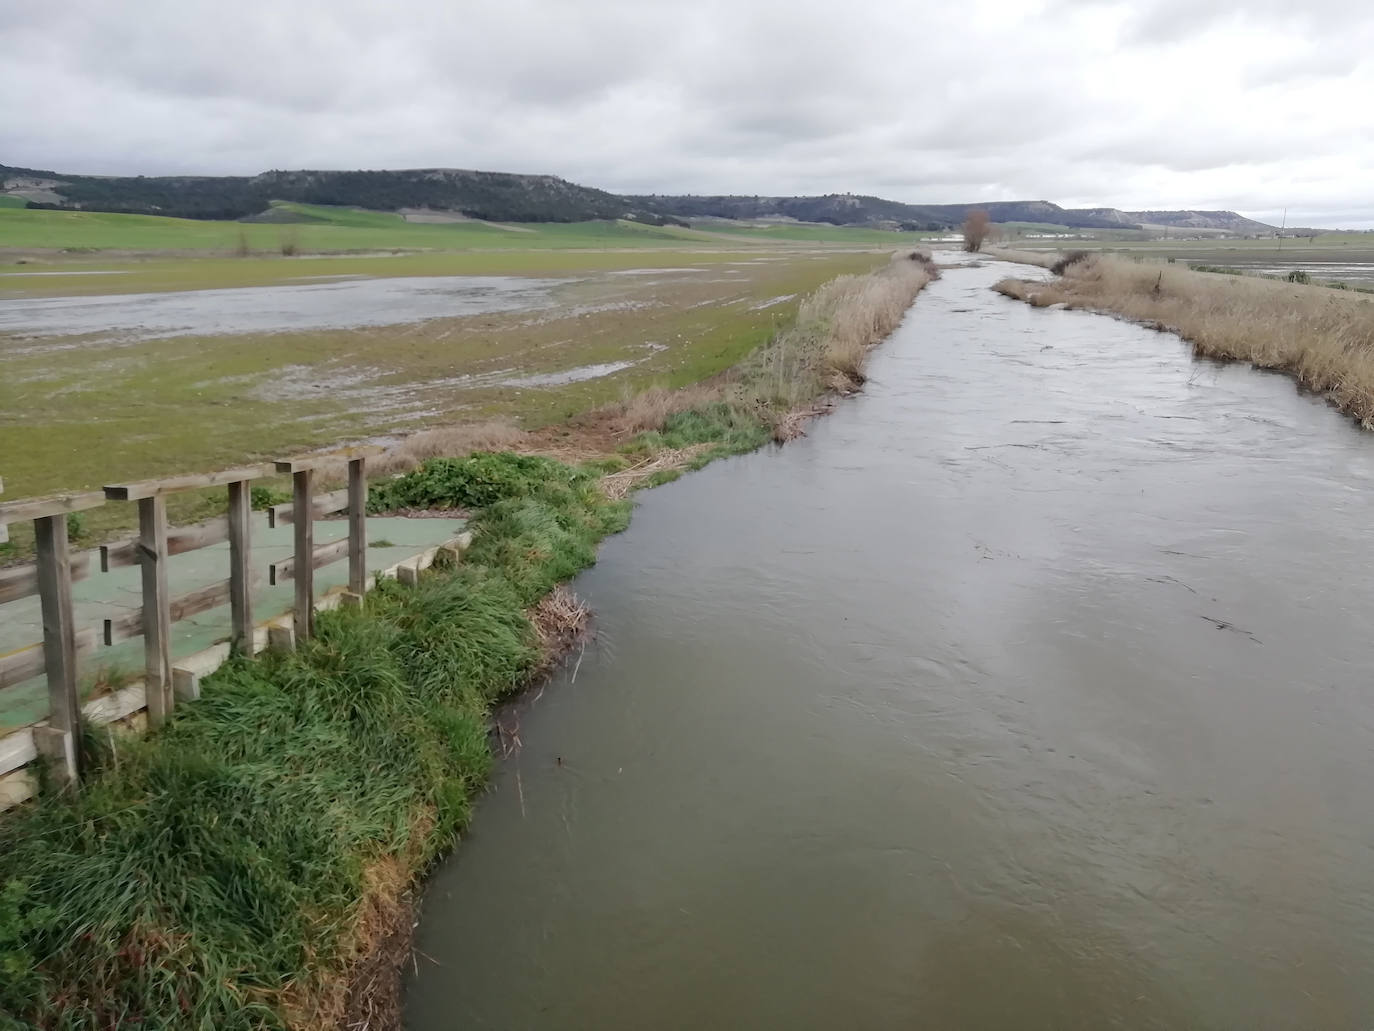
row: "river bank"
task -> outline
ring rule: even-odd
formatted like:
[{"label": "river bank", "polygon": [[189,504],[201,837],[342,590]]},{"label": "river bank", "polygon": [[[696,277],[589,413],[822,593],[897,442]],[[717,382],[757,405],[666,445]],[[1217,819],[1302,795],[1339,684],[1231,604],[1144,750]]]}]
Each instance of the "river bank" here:
[{"label": "river bank", "polygon": [[[1049,283],[1008,277],[994,287],[1000,292],[1038,307],[1058,305],[1117,315],[1150,327],[1177,334],[1190,343],[1199,357],[1246,362],[1258,368],[1285,372],[1306,389],[1322,394],[1367,429],[1374,428],[1374,299],[1363,293],[1318,285],[1193,270],[1175,265],[1138,263],[1107,255],[1086,254]],[[1023,252],[1007,252],[1006,259],[1026,262],[1030,257]],[[1039,263],[1049,267],[1058,257],[1039,255]]]},{"label": "river bank", "polygon": [[424,577],[414,590],[391,584],[369,594],[365,611],[321,614],[318,637],[292,656],[233,661],[205,681],[202,702],[181,708],[167,729],[147,739],[85,739],[94,775],[74,797],[46,794],[0,822],[0,1013],[38,1026],[337,1027],[358,1013],[375,1028],[397,1020],[395,962],[408,944],[410,888],[463,829],[491,764],[486,725],[493,704],[539,679],[576,631],[577,607],[552,591],[595,560],[598,543],[628,525],[630,491],[664,482],[715,458],[792,437],[826,394],[858,388],[867,354],[892,329],[934,272],[928,261],[902,255],[877,274],[839,279],[800,305],[800,320],[726,376],[680,393],[662,390],[537,434],[505,433],[506,453],[451,457],[425,455],[498,431],[450,429],[395,444],[390,469],[410,469],[373,487],[370,507],[471,509],[474,542],[461,566]]},{"label": "river bank", "polygon": [[405,997],[407,1029],[836,1028],[1353,1028],[1374,1012],[1373,824],[1364,786],[1374,737],[1373,659],[1374,577],[1356,560],[1374,544],[1374,448],[1369,435],[1287,380],[1237,363],[1197,362],[1180,340],[1083,311],[1035,309],[991,292],[998,278],[1035,272],[991,264],[945,272],[873,358],[867,388],[788,447],[755,451],[642,495],[633,522],[572,585],[597,611],[597,638],[519,717],[520,751],[498,766],[466,840],[428,879]]}]

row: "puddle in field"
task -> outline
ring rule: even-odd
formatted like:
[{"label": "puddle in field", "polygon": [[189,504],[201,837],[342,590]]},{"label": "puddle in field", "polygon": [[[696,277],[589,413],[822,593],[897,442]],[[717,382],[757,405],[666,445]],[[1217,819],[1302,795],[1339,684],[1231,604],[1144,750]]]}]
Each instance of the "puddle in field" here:
[{"label": "puddle in field", "polygon": [[0,300],[0,333],[46,336],[100,333],[116,338],[153,339],[190,335],[221,335],[357,328],[420,322],[435,318],[539,309],[553,304],[553,289],[564,281],[500,276],[457,276],[449,277],[395,277],[271,286],[137,294]]},{"label": "puddle in field", "polygon": [[0,278],[9,277],[37,277],[60,276],[86,276],[119,275],[128,274],[120,270],[81,270],[79,271],[44,271],[22,272],[10,272],[0,273]]},{"label": "puddle in field", "polygon": [[784,294],[760,302],[751,306],[749,310],[753,311],[766,309],[783,303],[794,298],[797,294]]},{"label": "puddle in field", "polygon": [[646,268],[619,270],[612,271],[606,274],[614,276],[646,276],[664,273],[694,273],[706,271],[705,269],[684,267],[667,267],[663,268]]},{"label": "puddle in field", "polygon": [[606,376],[636,365],[638,361],[618,361],[584,366],[568,370],[499,380],[495,385],[511,387],[541,387],[558,386],[585,381]]},{"label": "puddle in field", "polygon": [[[348,404],[356,410],[400,412],[439,391],[480,390],[500,387],[523,388],[555,387],[592,380],[630,368],[646,360],[647,357],[591,364],[544,373],[517,375],[520,369],[509,367],[484,372],[431,379],[421,384],[381,382],[388,373],[380,369],[367,367],[325,368],[297,365],[277,370],[267,380],[251,375],[197,384],[199,388],[236,383],[244,384],[246,396],[258,401],[277,402],[327,398]],[[650,343],[645,347],[651,352],[662,350],[665,345]]]},{"label": "puddle in field", "polygon": [[1282,278],[1295,271],[1305,272],[1314,280],[1342,283],[1352,286],[1374,287],[1374,264],[1366,262],[1315,261],[1297,260],[1286,263],[1278,263],[1273,260],[1228,259],[1214,263],[1219,267],[1232,268],[1256,275]]}]

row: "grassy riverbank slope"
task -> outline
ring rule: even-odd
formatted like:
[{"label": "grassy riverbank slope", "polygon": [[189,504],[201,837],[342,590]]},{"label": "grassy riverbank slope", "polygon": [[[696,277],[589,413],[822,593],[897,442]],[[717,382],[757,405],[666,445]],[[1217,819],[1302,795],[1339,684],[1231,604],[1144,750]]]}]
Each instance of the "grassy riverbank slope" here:
[{"label": "grassy riverbank slope", "polygon": [[1047,283],[1008,279],[996,285],[1000,292],[1041,307],[1058,304],[1114,314],[1183,336],[1201,357],[1249,362],[1257,367],[1289,373],[1305,388],[1324,394],[1367,428],[1374,428],[1374,298],[1358,292],[1258,278],[1194,271],[1174,265],[1142,264],[1110,256],[1092,255],[1065,268],[1062,275]]},{"label": "grassy riverbank slope", "polygon": [[[628,524],[628,493],[710,460],[792,435],[824,392],[861,383],[865,356],[891,330],[934,271],[927,262],[900,257],[873,274],[839,279],[805,301],[800,321],[717,382],[676,392],[661,389],[540,433],[479,427],[428,431],[393,447],[389,465],[410,471],[375,486],[373,507],[471,507],[474,542],[461,566],[426,574],[415,589],[387,583],[369,595],[364,611],[322,614],[318,637],[292,656],[233,661],[205,681],[201,701],[180,707],[169,726],[151,738],[89,734],[83,745],[96,772],[75,796],[44,795],[0,822],[0,1025],[72,1028],[309,1028],[398,1026],[396,963],[410,937],[409,889],[464,828],[491,761],[486,728],[493,703],[537,679],[577,628],[577,608],[554,588],[594,560],[599,539]],[[427,458],[483,436],[523,451],[558,451],[567,461],[527,452]]]}]

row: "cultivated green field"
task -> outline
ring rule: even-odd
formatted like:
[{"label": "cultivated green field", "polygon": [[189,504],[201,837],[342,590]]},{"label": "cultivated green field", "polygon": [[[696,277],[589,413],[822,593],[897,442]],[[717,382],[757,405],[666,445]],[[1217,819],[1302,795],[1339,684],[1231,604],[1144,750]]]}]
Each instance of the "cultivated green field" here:
[{"label": "cultivated green field", "polygon": [[0,254],[33,251],[80,253],[119,252],[193,251],[224,254],[300,252],[317,253],[389,250],[671,248],[685,244],[767,246],[771,244],[874,245],[906,234],[818,225],[789,225],[757,229],[713,224],[707,229],[644,225],[633,221],[562,223],[411,222],[394,213],[282,203],[274,206],[272,217],[292,221],[253,222],[205,221],[95,212],[55,211],[0,205]]},{"label": "cultivated green field", "polygon": [[1274,238],[1190,240],[1164,239],[1114,240],[1105,239],[1047,240],[1017,240],[1014,246],[1027,250],[1057,250],[1066,247],[1088,250],[1107,250],[1138,255],[1209,263],[1224,264],[1227,256],[1270,259],[1287,258],[1294,261],[1335,261],[1374,262],[1374,233],[1324,233],[1310,238],[1278,240]]},{"label": "cultivated green field", "polygon": [[[527,426],[546,425],[654,384],[684,385],[719,373],[792,321],[802,296],[837,275],[868,271],[913,241],[908,234],[798,226],[779,227],[775,235],[650,227],[628,222],[538,225],[503,228],[478,223],[410,224],[391,214],[292,205],[288,214],[316,221],[288,224],[212,223],[138,216],[0,208],[0,242],[58,240],[78,253],[12,251],[0,268],[0,355],[0,468],[9,498],[97,486],[114,480],[202,471],[303,449],[459,421],[511,418]],[[139,313],[150,311],[148,295],[184,293],[183,310],[237,303],[224,288],[315,287],[326,308],[350,303],[335,282],[468,275],[537,277],[552,299],[531,309],[416,319],[399,299],[395,324],[323,329],[293,328],[288,316],[268,330],[142,331]],[[82,312],[90,303],[112,312],[109,325],[84,323],[80,331],[44,329],[32,320],[46,312]],[[301,248],[365,253],[282,256],[275,242],[285,233],[298,233]],[[245,257],[230,256],[221,245],[242,231],[262,247]],[[251,305],[272,309],[283,296],[269,290],[246,295]],[[87,521],[96,533],[108,515],[104,509]]]}]

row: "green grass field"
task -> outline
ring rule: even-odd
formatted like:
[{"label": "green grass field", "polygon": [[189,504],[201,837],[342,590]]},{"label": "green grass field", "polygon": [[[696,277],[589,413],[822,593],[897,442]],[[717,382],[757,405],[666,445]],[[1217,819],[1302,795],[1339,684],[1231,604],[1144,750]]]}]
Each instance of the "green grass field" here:
[{"label": "green grass field", "polygon": [[285,249],[306,253],[401,250],[658,248],[729,243],[776,244],[869,245],[891,241],[898,247],[904,234],[843,227],[794,225],[760,228],[712,225],[704,230],[673,226],[657,227],[623,220],[607,222],[502,224],[476,222],[414,223],[394,213],[282,203],[274,206],[273,216],[296,220],[284,222],[205,221],[95,212],[50,211],[0,204],[0,252],[46,251],[71,253],[189,251],[235,255],[245,252],[280,253]]},{"label": "green grass field", "polygon": [[295,247],[305,252],[328,252],[403,249],[615,247],[679,245],[691,231],[673,227],[660,228],[622,221],[520,226],[508,229],[492,224],[472,222],[421,224],[407,222],[398,215],[342,209],[329,219],[286,224],[207,221],[93,212],[69,212],[0,207],[0,250],[133,251],[201,251],[234,254],[242,249],[278,253],[285,247]]},{"label": "green grass field", "polygon": [[[263,457],[442,423],[501,417],[530,426],[549,424],[653,384],[685,386],[726,369],[791,321],[801,297],[836,275],[867,271],[913,240],[909,234],[799,226],[699,230],[618,222],[500,226],[471,222],[413,224],[387,212],[277,204],[272,216],[304,220],[284,224],[205,222],[147,216],[0,208],[0,272],[0,305],[81,303],[79,298],[305,284],[337,277],[523,276],[558,281],[554,305],[540,310],[407,321],[401,310],[394,325],[331,330],[278,330],[148,339],[137,331],[49,336],[0,331],[0,471],[10,498],[91,487],[121,479],[202,471]],[[620,372],[563,382],[526,380],[610,363],[631,363]],[[124,523],[104,509],[86,521],[92,538]],[[188,495],[173,517],[184,520],[202,514]],[[309,254],[284,257],[280,244],[289,240]],[[241,233],[251,253],[235,255]]]}]

